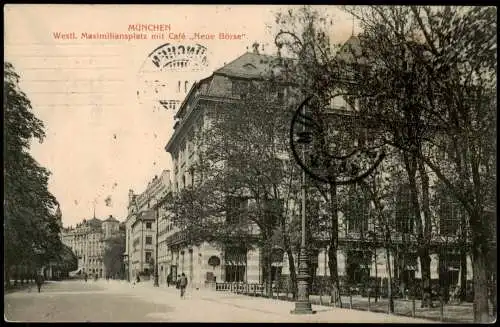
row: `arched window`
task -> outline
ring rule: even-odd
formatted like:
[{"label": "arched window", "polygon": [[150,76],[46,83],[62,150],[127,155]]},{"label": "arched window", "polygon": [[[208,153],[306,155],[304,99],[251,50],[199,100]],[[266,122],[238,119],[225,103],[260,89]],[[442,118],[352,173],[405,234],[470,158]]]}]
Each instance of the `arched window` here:
[{"label": "arched window", "polygon": [[184,83],[184,87],[185,93],[187,93],[188,81],[185,81]]}]

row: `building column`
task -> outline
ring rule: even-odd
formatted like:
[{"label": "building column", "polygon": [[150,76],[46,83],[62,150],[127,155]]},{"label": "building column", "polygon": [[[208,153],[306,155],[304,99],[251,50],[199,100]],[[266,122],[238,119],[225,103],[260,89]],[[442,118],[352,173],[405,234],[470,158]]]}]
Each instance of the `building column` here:
[{"label": "building column", "polygon": [[193,250],[191,247],[188,251],[189,257],[189,270],[187,274],[186,274],[190,283],[191,287],[193,287],[194,268],[194,263]]},{"label": "building column", "polygon": [[346,276],[346,255],[345,250],[341,249],[337,249],[337,263],[338,275],[341,276]]},{"label": "building column", "polygon": [[258,250],[253,249],[248,251],[247,256],[247,265],[246,269],[247,269],[246,275],[248,284],[249,283],[259,283],[260,279],[260,254]]},{"label": "building column", "polygon": [[325,248],[321,248],[319,251],[318,258],[318,267],[317,276],[328,276],[328,263],[327,252]]},{"label": "building column", "polygon": [[180,268],[181,270],[180,263],[180,251],[177,247],[174,254],[175,258],[176,274],[176,276],[173,276],[174,280],[177,280],[177,275],[180,275]]},{"label": "building column", "polygon": [[203,258],[201,250],[201,246],[196,248],[197,249],[195,257],[196,257],[196,262],[197,262],[195,266],[194,275],[195,275],[197,280],[196,283],[197,287],[200,288],[203,286],[203,270],[204,270],[202,258]]},{"label": "building column", "polygon": [[467,271],[467,279],[468,281],[472,281],[473,279],[473,273],[472,262],[472,258],[470,254],[468,254],[466,255]]},{"label": "building column", "polygon": [[431,260],[430,267],[431,279],[439,279],[439,254],[435,253],[431,254],[430,255]]},{"label": "building column", "polygon": [[218,255],[220,259],[221,264],[220,265],[220,281],[218,282],[225,282],[226,280],[226,271],[225,266],[226,268],[225,254],[224,252],[220,252]]},{"label": "building column", "polygon": [[180,252],[181,256],[181,265],[180,274],[185,273],[186,275],[185,268],[185,251],[183,250]]},{"label": "building column", "polygon": [[284,276],[290,276],[290,270],[288,256],[287,252],[285,250],[283,257],[282,271],[281,275]]}]

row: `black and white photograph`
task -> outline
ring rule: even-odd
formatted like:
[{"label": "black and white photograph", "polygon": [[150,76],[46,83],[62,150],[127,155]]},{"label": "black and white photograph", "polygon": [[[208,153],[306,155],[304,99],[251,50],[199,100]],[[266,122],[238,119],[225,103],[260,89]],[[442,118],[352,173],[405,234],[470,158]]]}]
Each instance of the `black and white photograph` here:
[{"label": "black and white photograph", "polygon": [[3,165],[4,169],[3,277],[5,322],[75,322],[392,323],[495,323],[497,318],[497,8],[493,6],[409,5],[371,5],[5,4],[4,9]]}]

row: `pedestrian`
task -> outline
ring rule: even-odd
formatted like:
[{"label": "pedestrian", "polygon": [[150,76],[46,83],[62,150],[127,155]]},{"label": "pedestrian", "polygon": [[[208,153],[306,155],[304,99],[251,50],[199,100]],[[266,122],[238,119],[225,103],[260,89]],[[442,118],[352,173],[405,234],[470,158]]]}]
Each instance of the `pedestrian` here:
[{"label": "pedestrian", "polygon": [[167,287],[170,287],[171,282],[171,278],[172,278],[171,274],[168,274],[166,281],[167,279]]},{"label": "pedestrian", "polygon": [[85,274],[84,272],[84,279],[86,283],[88,278],[87,273],[86,272]]},{"label": "pedestrian", "polygon": [[177,275],[177,278],[175,282],[176,288],[176,289],[180,289],[180,275]]},{"label": "pedestrian", "polygon": [[39,274],[37,274],[36,279],[36,284],[38,289],[38,293],[42,292],[41,291],[41,287],[43,283],[43,277]]},{"label": "pedestrian", "polygon": [[179,281],[180,293],[181,298],[184,298],[185,290],[188,283],[188,282],[187,278],[184,273],[182,273],[182,274]]}]

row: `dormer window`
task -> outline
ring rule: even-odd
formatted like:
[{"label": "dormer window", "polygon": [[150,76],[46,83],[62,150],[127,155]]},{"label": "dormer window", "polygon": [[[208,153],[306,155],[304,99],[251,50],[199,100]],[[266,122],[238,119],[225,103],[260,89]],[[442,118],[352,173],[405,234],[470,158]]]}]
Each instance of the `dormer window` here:
[{"label": "dormer window", "polygon": [[246,69],[256,69],[258,68],[254,65],[250,63],[246,63],[246,64],[242,66]]}]

